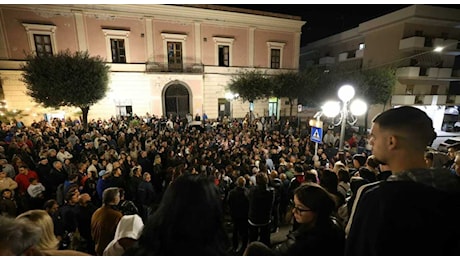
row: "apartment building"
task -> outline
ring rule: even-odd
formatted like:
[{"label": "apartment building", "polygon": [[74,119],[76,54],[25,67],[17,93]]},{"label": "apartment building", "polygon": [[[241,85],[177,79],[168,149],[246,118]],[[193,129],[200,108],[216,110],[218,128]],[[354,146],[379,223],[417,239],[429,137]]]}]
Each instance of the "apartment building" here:
[{"label": "apartment building", "polygon": [[371,106],[369,114],[369,119],[386,108],[402,105],[416,106],[426,111],[432,117],[436,129],[441,129],[448,119],[444,115],[446,110],[460,105],[460,10],[449,8],[424,5],[413,5],[394,12],[362,23],[357,27],[343,32],[311,43],[301,48],[300,67],[313,66],[322,66],[326,67],[337,66],[351,70],[374,68],[390,65],[397,67],[397,79],[390,102],[384,106]]},{"label": "apartment building", "polygon": [[[29,115],[23,119],[24,123],[42,119],[44,115],[51,117],[74,117],[79,109],[75,108],[63,108],[56,110],[39,106],[26,94],[26,87],[21,80],[20,65],[24,62],[25,54],[32,52],[38,55],[53,54],[66,49],[73,51],[88,51],[91,56],[101,56],[110,67],[110,82],[108,95],[89,110],[89,119],[108,118],[112,116],[132,114],[143,115],[147,113],[157,116],[175,114],[182,116],[188,113],[201,115],[205,112],[210,119],[229,114],[235,117],[244,117],[249,110],[249,103],[244,103],[239,99],[233,100],[226,99],[227,85],[232,76],[242,71],[255,69],[270,73],[298,70],[301,28],[305,23],[300,17],[212,5],[194,5],[118,4],[114,5],[40,4],[0,4],[0,96],[10,109],[22,110]],[[274,98],[254,102],[254,113],[261,116],[274,114],[278,116],[288,115],[289,107],[283,99]]]}]

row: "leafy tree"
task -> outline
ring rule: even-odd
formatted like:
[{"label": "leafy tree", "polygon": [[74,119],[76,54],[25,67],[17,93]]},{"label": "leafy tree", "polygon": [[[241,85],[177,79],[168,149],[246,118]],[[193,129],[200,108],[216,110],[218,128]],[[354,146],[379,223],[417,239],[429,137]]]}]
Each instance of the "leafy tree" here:
[{"label": "leafy tree", "polygon": [[300,103],[307,105],[310,107],[320,107],[324,101],[328,99],[328,97],[332,96],[331,93],[336,90],[332,89],[334,85],[330,82],[333,78],[329,76],[328,72],[324,70],[324,68],[313,66],[305,69],[299,72],[301,78],[303,82],[304,86],[301,91],[294,92],[298,95]]},{"label": "leafy tree", "polygon": [[389,67],[375,69],[352,71],[343,70],[331,68],[330,69],[326,69],[319,67],[310,67],[302,72],[308,87],[304,90],[307,96],[303,96],[301,100],[306,100],[313,106],[321,105],[325,100],[332,99],[337,99],[337,92],[340,86],[346,84],[350,84],[354,86],[356,91],[356,95],[362,98],[369,104],[386,104],[390,99],[393,87],[396,81],[395,72],[395,68]]},{"label": "leafy tree", "polygon": [[363,83],[360,87],[363,95],[369,104],[382,104],[384,105],[388,103],[391,97],[394,85],[396,84],[396,72],[395,68],[390,67],[367,70],[362,71],[363,77]]},{"label": "leafy tree", "polygon": [[[362,80],[358,86],[359,91],[360,91],[363,98],[369,105],[382,104],[384,105],[388,103],[391,97],[394,85],[396,84],[396,72],[395,68],[391,67],[383,67],[385,68],[371,69],[362,71]],[[369,128],[368,127],[368,114],[369,110],[367,110],[365,116],[365,129]]]},{"label": "leafy tree", "polygon": [[[241,98],[245,101],[249,101],[251,103],[258,99],[266,98],[270,96],[273,88],[273,83],[269,76],[259,71],[252,70],[254,71],[244,71],[241,73],[234,75],[231,79],[227,87],[231,91],[234,93],[238,93]],[[252,116],[250,111],[249,121],[252,122]]]},{"label": "leafy tree", "polygon": [[234,75],[231,79],[228,85],[228,89],[234,93],[238,93],[241,98],[245,101],[253,102],[255,100],[264,98],[270,96],[272,88],[272,82],[269,76],[259,71],[245,71],[241,73]]},{"label": "leafy tree", "polygon": [[74,106],[81,108],[83,119],[83,126],[87,128],[88,114],[90,107],[105,97],[108,87],[109,75],[108,77],[109,68],[99,56],[94,57],[90,57],[88,51],[71,53],[69,50],[59,52],[57,55],[45,55],[41,56],[31,54],[27,55],[26,63],[22,65],[23,75],[23,80],[26,84],[27,90],[27,94],[32,97],[34,101],[46,107],[58,108],[62,106]]},{"label": "leafy tree", "polygon": [[290,105],[290,117],[292,117],[292,112],[294,104],[294,101],[298,98],[300,93],[304,92],[306,86],[305,81],[302,74],[295,72],[288,72],[284,73],[278,74],[273,77],[273,95],[279,98],[283,97],[288,98]]},{"label": "leafy tree", "polygon": [[1,108],[3,109],[0,109],[0,121],[6,124],[8,124],[12,122],[13,121],[22,119],[24,116],[28,116],[28,114],[25,114],[23,110],[15,110],[11,111],[5,108]]}]

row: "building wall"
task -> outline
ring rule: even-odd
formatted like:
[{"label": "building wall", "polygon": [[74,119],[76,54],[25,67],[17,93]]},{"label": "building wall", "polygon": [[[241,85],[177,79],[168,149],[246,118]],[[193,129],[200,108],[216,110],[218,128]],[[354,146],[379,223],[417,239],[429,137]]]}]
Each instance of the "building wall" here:
[{"label": "building wall", "polygon": [[[57,51],[68,49],[71,51],[88,50],[91,56],[100,56],[108,61],[112,59],[104,32],[125,34],[126,40],[127,64],[107,63],[111,67],[109,89],[106,97],[90,108],[89,118],[106,118],[118,114],[117,105],[131,105],[134,114],[141,115],[148,113],[160,116],[164,113],[164,95],[166,88],[172,84],[179,83],[185,86],[190,96],[190,112],[193,114],[206,112],[209,118],[216,118],[218,114],[218,100],[224,98],[229,80],[242,70],[253,69],[267,70],[269,63],[267,41],[283,43],[282,69],[298,70],[298,62],[301,26],[305,23],[298,17],[282,15],[260,15],[199,8],[188,6],[160,5],[52,5],[9,5],[0,5],[0,19],[2,23],[0,31],[0,77],[4,95],[9,107],[30,111],[35,115],[23,119],[26,123],[41,116],[45,113],[66,112],[67,117],[79,112],[77,108],[46,109],[33,102],[26,94],[26,87],[21,80],[20,65],[24,58],[24,52],[30,52],[31,48],[23,23],[54,25],[55,44],[53,48]],[[150,64],[165,64],[167,57],[164,36],[178,38],[183,44],[183,66],[196,65],[204,66],[202,71],[167,72],[147,69]],[[231,67],[219,67],[217,61],[216,37],[233,39],[231,50]],[[234,117],[243,117],[249,108],[249,104],[236,99],[233,103]],[[255,112],[262,116],[269,109],[267,100],[255,101]],[[280,105],[280,110],[284,110],[284,105]],[[276,69],[269,72],[276,73]]]},{"label": "building wall", "polygon": [[277,32],[270,30],[256,30],[254,36],[255,56],[254,67],[269,67],[269,61],[268,59],[269,55],[269,47],[267,46],[267,42],[285,43],[285,44],[282,50],[283,54],[282,64],[284,68],[288,68],[293,69],[298,68],[298,64],[294,63],[295,54],[295,50],[294,41],[292,41],[292,34]]},{"label": "building wall", "polygon": [[[356,28],[310,43],[302,48],[301,52],[306,54],[301,56],[305,61],[300,63],[307,65],[315,64],[320,58],[328,56],[335,57],[342,52],[358,49],[359,42],[365,42],[362,59],[362,68],[377,68],[390,65],[397,67],[397,81],[393,89],[393,95],[391,101],[387,104],[370,106],[368,120],[370,120],[383,109],[387,109],[397,105],[422,105],[428,107],[426,111],[437,111],[430,112],[430,116],[438,116],[446,105],[460,105],[456,103],[457,97],[450,97],[449,94],[455,86],[454,82],[460,82],[460,63],[458,63],[460,51],[457,45],[460,40],[460,30],[457,26],[460,22],[460,10],[422,5],[413,5],[394,12],[362,23]],[[449,48],[440,53],[433,52],[439,42]],[[433,118],[436,130],[441,128],[442,119]],[[430,37],[437,41],[430,46],[428,42]],[[416,37],[412,40],[408,38]],[[342,63],[336,63],[334,66]]]},{"label": "building wall", "polygon": [[145,38],[140,35],[145,33],[145,25],[143,20],[126,17],[116,17],[112,19],[104,18],[106,19],[96,18],[93,16],[85,16],[86,32],[87,33],[86,38],[88,42],[88,50],[91,54],[100,56],[107,59],[107,52],[106,39],[103,32],[103,29],[111,29],[115,30],[124,29],[129,31],[129,50],[130,63],[145,63],[145,55],[146,57],[145,48]]},{"label": "building wall", "polygon": [[225,38],[234,39],[231,49],[232,49],[230,60],[232,66],[237,67],[241,67],[248,66],[248,56],[249,48],[254,47],[249,45],[248,36],[249,32],[248,28],[234,27],[230,27],[223,25],[202,24],[201,28],[202,30],[202,42],[203,64],[210,66],[217,66],[217,51],[216,47],[217,45],[213,37],[220,37]]},{"label": "building wall", "polygon": [[13,8],[4,7],[1,12],[3,24],[5,40],[8,42],[8,58],[12,60],[20,60],[24,59],[24,53],[29,53],[31,49],[23,23],[38,24],[53,24],[58,28],[56,33],[57,49],[68,49],[71,51],[77,50],[75,25],[73,17],[70,13],[65,16],[53,16],[51,17],[47,14],[41,14],[38,12],[18,10]]},{"label": "building wall", "polygon": [[365,47],[363,59],[363,67],[377,67],[394,61],[401,58],[401,55],[399,49],[399,43],[401,39],[404,26],[401,24],[396,25],[387,27],[377,30],[366,33],[365,42]]}]

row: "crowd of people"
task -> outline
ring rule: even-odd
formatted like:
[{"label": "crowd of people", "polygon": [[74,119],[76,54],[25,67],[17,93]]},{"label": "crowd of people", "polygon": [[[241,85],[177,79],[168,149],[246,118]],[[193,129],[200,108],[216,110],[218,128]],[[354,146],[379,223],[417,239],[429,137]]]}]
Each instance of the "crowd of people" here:
[{"label": "crowd of people", "polygon": [[[460,226],[455,219],[460,207],[458,202],[460,166],[460,152],[452,151],[440,161],[432,159],[434,152],[426,150],[435,137],[431,120],[423,111],[409,107],[401,107],[383,112],[374,119],[370,135],[348,131],[343,151],[338,151],[339,134],[329,128],[316,152],[307,129],[296,126],[292,121],[248,116],[239,120],[226,118],[212,122],[206,118],[194,117],[201,124],[191,124],[192,116],[163,118],[148,115],[112,118],[105,120],[91,120],[86,129],[77,119],[42,121],[26,126],[20,122],[2,123],[0,134],[0,234],[0,255],[385,255],[460,254]],[[270,233],[278,232],[280,225],[290,225],[290,231],[284,242],[276,244],[270,240]],[[12,243],[22,239],[21,247]],[[225,227],[226,220],[230,220],[231,228]]]}]

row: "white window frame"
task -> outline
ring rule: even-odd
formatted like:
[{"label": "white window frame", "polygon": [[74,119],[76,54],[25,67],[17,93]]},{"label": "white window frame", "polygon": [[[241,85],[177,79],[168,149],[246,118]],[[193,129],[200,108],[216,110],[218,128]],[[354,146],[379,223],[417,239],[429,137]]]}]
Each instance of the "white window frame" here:
[{"label": "white window frame", "polygon": [[106,45],[106,51],[107,59],[106,57],[107,62],[113,62],[112,57],[111,44],[110,40],[113,39],[123,39],[124,41],[125,47],[126,63],[130,63],[130,58],[129,37],[130,31],[128,30],[122,30],[106,29],[102,29],[102,30],[104,34]]},{"label": "white window frame", "polygon": [[268,52],[267,55],[268,59],[267,66],[269,68],[271,68],[271,49],[279,49],[280,51],[280,67],[279,69],[283,68],[283,53],[284,47],[286,44],[287,43],[279,42],[274,42],[270,41],[266,43],[268,48],[267,51]]},{"label": "white window frame", "polygon": [[215,49],[214,54],[215,52],[215,65],[218,66],[219,66],[219,46],[221,45],[228,46],[229,48],[229,67],[232,67],[233,65],[233,60],[232,56],[233,50],[233,43],[235,39],[234,38],[226,37],[213,37],[214,45]]},{"label": "white window frame", "polygon": [[51,43],[52,51],[54,55],[58,53],[58,48],[56,42],[56,38],[55,34],[57,26],[53,25],[34,24],[26,23],[22,23],[26,31],[28,39],[30,49],[36,54],[36,49],[35,45],[34,34],[48,35],[50,37]]},{"label": "white window frame", "polygon": [[168,41],[173,42],[181,42],[182,48],[182,65],[184,65],[185,58],[187,57],[186,54],[186,46],[185,46],[187,35],[185,34],[164,33],[161,33],[161,35],[163,42],[163,44],[164,64],[168,64],[168,56],[167,43]]}]

